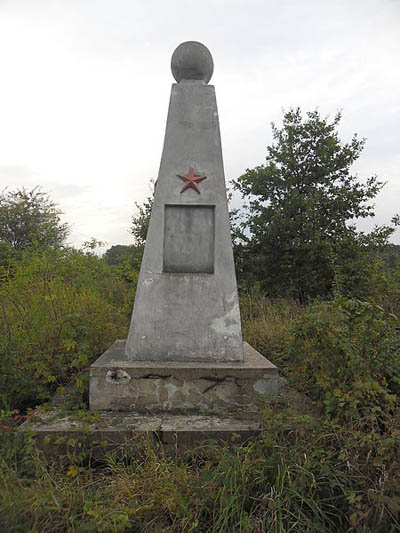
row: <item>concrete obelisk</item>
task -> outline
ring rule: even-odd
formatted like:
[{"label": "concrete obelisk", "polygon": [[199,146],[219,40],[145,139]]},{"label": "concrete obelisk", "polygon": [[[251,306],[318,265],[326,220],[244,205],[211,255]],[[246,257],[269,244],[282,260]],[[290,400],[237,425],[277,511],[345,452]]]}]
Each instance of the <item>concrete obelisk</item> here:
[{"label": "concrete obelisk", "polygon": [[276,367],[242,340],[238,297],[233,258],[217,109],[214,87],[208,84],[213,71],[213,60],[207,48],[198,42],[186,42],[177,47],[172,58],[172,71],[177,82],[172,87],[163,152],[143,259],[141,266],[128,340],[117,340],[90,368],[90,408],[94,410],[126,411],[135,413],[180,413],[183,417],[179,424],[190,425],[189,414],[194,411],[236,412],[240,408],[253,408],[257,400],[275,399],[277,395],[278,372]]},{"label": "concrete obelisk", "polygon": [[[177,47],[172,58],[172,70],[177,83],[172,86],[164,146],[144,254],[140,272],[128,340],[117,339],[90,367],[89,408],[100,413],[89,429],[90,447],[97,441],[118,449],[126,442],[133,443],[146,434],[155,443],[162,445],[166,453],[176,454],[206,440],[243,442],[260,434],[262,410],[268,401],[277,399],[278,385],[278,369],[247,343],[242,341],[238,296],[235,276],[216,101],[214,87],[208,84],[213,71],[213,60],[207,48],[198,42],[186,42]],[[52,434],[87,433],[87,429],[73,417],[66,417],[63,410],[58,420],[26,421],[24,429],[47,438]]]},{"label": "concrete obelisk", "polygon": [[185,42],[176,49],[172,58],[172,71],[177,82],[172,87],[163,151],[144,254],[139,277],[130,330],[126,345],[126,353],[129,359],[147,361],[243,361],[243,353],[240,316],[231,240],[217,106],[214,87],[207,84],[213,72],[213,61],[210,53],[204,45],[196,42]]}]

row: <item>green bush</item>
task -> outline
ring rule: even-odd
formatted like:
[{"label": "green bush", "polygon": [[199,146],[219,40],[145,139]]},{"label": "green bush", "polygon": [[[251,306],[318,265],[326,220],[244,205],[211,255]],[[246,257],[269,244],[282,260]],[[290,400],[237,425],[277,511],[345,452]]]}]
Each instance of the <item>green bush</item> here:
[{"label": "green bush", "polygon": [[132,295],[126,284],[100,259],[92,254],[87,254],[74,250],[56,251],[39,254],[26,254],[22,260],[14,265],[12,273],[0,286],[0,396],[4,404],[19,408],[45,400],[60,385],[65,383],[77,372],[95,360],[114,340],[125,336],[129,318]]},{"label": "green bush", "polygon": [[393,413],[398,403],[398,397],[400,390],[400,339],[398,333],[399,322],[396,316],[387,312],[377,304],[342,298],[333,301],[323,302],[310,306],[304,314],[295,321],[291,334],[288,353],[291,367],[290,379],[297,389],[303,391],[314,400],[320,402],[326,413],[338,420],[363,420],[368,423],[383,419],[386,414]]}]

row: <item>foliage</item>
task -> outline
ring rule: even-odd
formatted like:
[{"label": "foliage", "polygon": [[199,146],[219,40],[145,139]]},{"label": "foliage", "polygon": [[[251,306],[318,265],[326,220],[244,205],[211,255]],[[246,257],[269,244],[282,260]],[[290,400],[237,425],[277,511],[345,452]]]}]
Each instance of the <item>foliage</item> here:
[{"label": "foliage", "polygon": [[53,201],[51,201],[47,193],[42,192],[39,187],[29,190],[24,188],[13,191],[3,191],[0,195],[0,246],[7,242],[12,249],[20,252],[24,250],[35,248],[46,249],[54,249],[62,246],[69,232],[68,223],[62,223],[60,218],[61,212]]},{"label": "foliage", "polygon": [[290,340],[291,340],[290,329],[294,322],[295,318],[304,313],[304,308],[295,301],[287,299],[279,299],[272,301],[264,296],[253,291],[252,293],[245,293],[241,295],[240,302],[243,336],[247,342],[275,364],[279,369],[281,374],[287,374],[287,353]]},{"label": "foliage", "polygon": [[122,263],[128,257],[131,246],[127,245],[113,245],[106,251],[103,257],[106,263],[111,266],[116,266]]},{"label": "foliage", "polygon": [[153,202],[153,196],[149,196],[143,203],[142,205],[135,203],[138,213],[132,216],[132,223],[130,231],[134,237],[135,243],[138,246],[144,249],[144,245],[146,240],[147,234]]},{"label": "foliage", "polygon": [[[350,172],[350,168],[360,155],[365,143],[354,135],[349,143],[341,144],[337,130],[342,115],[338,112],[332,121],[321,117],[318,111],[308,112],[304,118],[299,108],[284,113],[282,129],[272,124],[274,143],[267,147],[266,164],[248,171],[234,182],[234,187],[247,200],[245,216],[235,230],[236,240],[235,246],[238,277],[250,285],[257,280],[266,293],[273,296],[293,296],[303,302],[312,297],[327,295],[331,292],[336,271],[340,269],[342,276],[351,280],[353,272],[360,272],[359,280],[367,274],[372,249],[386,244],[393,228],[384,225],[367,235],[358,233],[352,220],[374,216],[371,203],[383,186],[374,175],[361,184]],[[363,297],[362,288],[354,283],[345,290]]]},{"label": "foliage", "polygon": [[[144,250],[147,234],[153,202],[153,196],[151,195],[144,201],[142,205],[136,202],[135,204],[137,212],[132,217],[132,222],[130,231],[134,238],[134,244],[130,245],[114,245],[105,252],[104,259],[108,265],[116,267],[122,275],[126,281],[132,282],[136,284]],[[151,180],[150,184],[154,183]]]},{"label": "foliage", "polygon": [[381,306],[367,302],[343,298],[339,298],[331,302],[322,302],[311,306],[294,324],[287,357],[292,367],[291,378],[298,390],[305,392],[310,398],[321,403],[325,412],[333,417],[335,421],[351,421],[376,428],[376,423],[395,410],[398,405],[400,394],[400,339],[398,335],[399,321],[395,315],[386,312]]},{"label": "foliage", "polygon": [[70,249],[35,253],[26,253],[19,263],[15,265],[12,276],[5,280],[0,288],[0,397],[4,404],[19,408],[42,401],[59,385],[64,383],[98,356],[116,339],[124,337],[129,319],[130,295],[126,284],[100,259],[92,253],[84,253]]},{"label": "foliage", "polygon": [[125,274],[128,279],[130,279],[129,272],[132,271],[139,272],[140,270],[141,262],[144,249],[143,245],[132,244],[134,245],[114,245],[105,252],[104,259],[107,264],[111,266],[117,267]]},{"label": "foliage", "polygon": [[385,265],[389,267],[390,268],[395,269],[398,264],[400,261],[400,245],[394,245],[394,244],[384,248],[380,254]]}]

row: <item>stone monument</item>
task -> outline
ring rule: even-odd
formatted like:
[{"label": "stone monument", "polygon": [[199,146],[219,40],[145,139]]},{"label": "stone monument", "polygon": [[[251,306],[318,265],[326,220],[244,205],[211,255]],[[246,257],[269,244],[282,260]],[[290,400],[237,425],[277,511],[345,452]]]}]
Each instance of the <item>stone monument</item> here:
[{"label": "stone monument", "polygon": [[163,150],[143,259],[140,272],[128,339],[116,341],[90,368],[90,409],[98,411],[122,411],[140,413],[236,412],[238,408],[253,408],[258,398],[263,402],[277,398],[278,369],[242,340],[239,304],[232,249],[217,107],[214,87],[208,84],[213,72],[213,59],[207,48],[198,42],[186,42],[177,47],[172,57],[171,68],[176,81],[172,86]]}]

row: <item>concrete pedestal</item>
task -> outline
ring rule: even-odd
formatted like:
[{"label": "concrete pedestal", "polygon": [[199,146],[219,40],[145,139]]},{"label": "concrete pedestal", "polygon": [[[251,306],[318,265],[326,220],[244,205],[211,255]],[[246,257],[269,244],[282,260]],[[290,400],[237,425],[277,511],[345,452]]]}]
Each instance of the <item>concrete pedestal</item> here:
[{"label": "concrete pedestal", "polygon": [[268,402],[277,398],[278,386],[278,369],[247,343],[243,344],[244,358],[242,362],[149,362],[129,360],[125,352],[125,340],[118,340],[90,367],[90,389],[89,402],[91,411],[121,411],[141,413],[178,413],[223,412],[234,413],[238,410],[248,409],[253,410],[265,406]]},{"label": "concrete pedestal", "polygon": [[47,413],[37,414],[33,420],[26,421],[21,427],[17,437],[23,439],[28,435],[34,437],[37,445],[48,458],[81,452],[84,448],[92,458],[102,460],[107,452],[113,451],[134,456],[146,446],[150,446],[170,456],[179,455],[200,445],[212,441],[222,444],[242,444],[259,437],[263,430],[260,420],[248,416],[244,419],[211,415],[176,415],[168,413],[153,415],[130,413],[103,412],[98,414],[95,421],[78,420],[75,412],[65,413],[59,408]]}]

